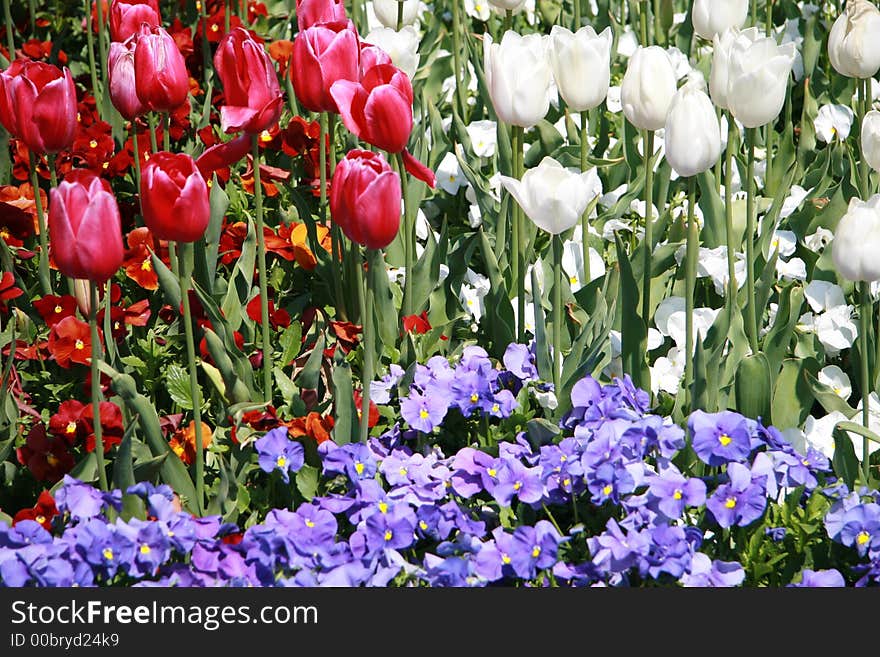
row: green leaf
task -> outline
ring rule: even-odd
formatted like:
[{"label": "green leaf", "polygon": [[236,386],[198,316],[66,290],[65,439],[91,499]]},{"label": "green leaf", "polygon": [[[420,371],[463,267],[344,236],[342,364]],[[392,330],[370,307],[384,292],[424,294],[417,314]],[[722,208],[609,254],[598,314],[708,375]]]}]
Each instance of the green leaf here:
[{"label": "green leaf", "polygon": [[134,478],[137,482],[153,480],[160,472],[167,457],[167,453],[163,453],[158,456],[134,464],[133,469]]},{"label": "green leaf", "polygon": [[165,378],[167,390],[173,401],[186,410],[193,410],[193,400],[190,388],[190,378],[187,370],[177,365],[172,364],[167,367]]},{"label": "green leaf", "polygon": [[782,429],[802,426],[810,412],[814,403],[814,399],[808,382],[804,374],[808,372],[815,376],[819,369],[819,363],[814,359],[799,359],[789,358],[782,362],[781,371],[777,377],[774,385],[771,415],[773,425]]},{"label": "green leaf", "polygon": [[859,466],[859,462],[855,454],[852,439],[839,426],[835,426],[832,432],[835,444],[835,448],[832,460],[832,464],[835,472],[847,485],[851,490],[853,487],[860,475]]},{"label": "green leaf", "polygon": [[621,333],[622,337],[621,352],[624,371],[630,373],[636,386],[650,391],[650,376],[646,360],[647,348],[647,325],[639,315],[639,291],[637,283],[633,276],[629,259],[619,234],[615,233],[617,255],[620,274],[621,308]]},{"label": "green leaf", "polygon": [[744,357],[737,370],[735,389],[737,410],[748,418],[761,418],[768,422],[771,415],[771,406],[772,394],[770,365],[765,355],[761,352]]},{"label": "green leaf", "polygon": [[298,386],[305,389],[317,389],[320,376],[320,370],[323,358],[323,352],[325,341],[324,333],[320,333],[314,346],[303,368],[298,374],[295,379]]},{"label": "green leaf", "polygon": [[550,357],[549,344],[547,338],[546,324],[543,303],[543,292],[538,283],[537,267],[533,267],[531,273],[531,287],[533,295],[535,319],[536,364],[539,375],[542,380],[548,381],[552,379],[552,367]]},{"label": "green leaf", "polygon": [[136,483],[133,470],[132,435],[137,425],[132,421],[126,428],[113,461],[113,472],[112,481],[113,487],[118,488],[124,491],[129,487]]},{"label": "green leaf", "polygon": [[513,307],[509,299],[507,288],[488,238],[481,226],[478,231],[480,238],[481,250],[485,263],[487,272],[490,282],[490,289],[485,298],[485,305],[486,311],[481,321],[492,339],[492,355],[500,357],[506,347],[515,340]]},{"label": "green leaf", "polygon": [[177,278],[173,273],[155,253],[151,251],[151,259],[153,268],[157,275],[159,285],[167,302],[171,305],[173,309],[179,309],[181,302],[181,294],[179,282]]},{"label": "green leaf", "polygon": [[[340,356],[335,359],[332,376],[334,406],[335,412],[333,434],[334,441],[338,444],[346,444],[350,442],[356,442],[359,438],[359,418],[353,395],[352,377],[350,365]],[[337,350],[336,354],[341,354],[341,350]]]},{"label": "green leaf", "polygon": [[298,321],[294,321],[282,332],[280,340],[282,351],[282,357],[280,361],[281,366],[285,367],[293,361],[298,356],[302,346],[302,324]]},{"label": "green leaf", "polygon": [[857,409],[852,408],[849,404],[838,395],[828,386],[818,381],[817,377],[812,374],[807,370],[803,374],[816,401],[819,402],[827,413],[838,411],[844,414],[847,418],[851,418],[858,413]]},{"label": "green leaf", "polygon": [[316,495],[318,491],[319,475],[319,469],[313,466],[306,464],[296,473],[296,487],[302,497],[307,501],[311,501]]}]

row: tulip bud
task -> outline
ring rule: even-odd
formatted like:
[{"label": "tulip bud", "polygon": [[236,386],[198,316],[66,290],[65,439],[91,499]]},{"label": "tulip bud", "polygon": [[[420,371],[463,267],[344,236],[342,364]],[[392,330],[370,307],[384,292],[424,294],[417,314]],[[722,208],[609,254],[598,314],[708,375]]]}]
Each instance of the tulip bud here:
[{"label": "tulip bud", "polygon": [[541,229],[551,234],[560,234],[572,228],[576,225],[595,194],[590,180],[595,174],[591,171],[576,173],[565,168],[557,161],[550,157],[545,157],[538,166],[527,171],[521,181],[501,175],[501,184],[514,197],[528,217]]},{"label": "tulip bud", "polygon": [[73,280],[74,295],[76,300],[77,306],[83,316],[87,318],[90,317],[91,310],[90,287],[90,282],[86,279],[80,279],[78,278]]},{"label": "tulip bud", "polygon": [[360,81],[340,80],[333,83],[330,89],[330,93],[337,106],[347,129],[358,137],[380,149],[393,153],[403,151],[406,147],[413,125],[412,105],[413,101],[413,91],[408,77],[396,67],[390,64],[380,64],[366,71]]},{"label": "tulip bud", "polygon": [[604,101],[608,93],[610,82],[610,56],[613,37],[610,26],[598,36],[591,26],[586,26],[573,33],[565,28],[554,24],[550,34],[550,59],[556,84],[560,94],[570,109],[575,112],[582,112],[598,106]]},{"label": "tulip bud", "polygon": [[144,22],[151,28],[162,25],[158,0],[114,0],[110,6],[109,23],[112,42],[122,42],[140,31]]},{"label": "tulip bud", "polygon": [[210,198],[206,182],[192,157],[183,153],[158,152],[154,154],[143,169],[140,190],[144,222],[155,238],[179,242],[193,242],[203,237],[210,219]]},{"label": "tulip bud", "polygon": [[414,27],[405,26],[399,32],[392,28],[374,28],[363,40],[377,46],[389,54],[393,64],[399,68],[411,79],[415,76],[419,62],[419,36]]},{"label": "tulip bud", "polygon": [[223,87],[226,104],[221,109],[221,128],[228,133],[242,131],[251,134],[258,134],[277,123],[281,113],[283,99],[274,66],[263,46],[252,38],[245,28],[237,27],[224,36],[214,56],[214,64]]},{"label": "tulip bud", "polygon": [[880,172],[880,112],[872,110],[865,115],[861,129],[861,144],[862,154],[869,166],[875,171]]},{"label": "tulip bud", "polygon": [[412,25],[417,20],[420,6],[420,0],[377,0],[373,0],[372,6],[377,19],[384,26],[388,28],[397,29],[398,8],[402,1],[403,7],[402,26]]},{"label": "tulip bud", "polygon": [[331,22],[344,21],[347,19],[344,3],[340,0],[296,0],[296,13],[298,30],[302,31],[314,25]]},{"label": "tulip bud", "polygon": [[135,80],[137,96],[146,107],[153,111],[170,112],[184,103],[189,92],[189,76],[184,58],[170,34],[162,28],[143,28],[135,39]]},{"label": "tulip bud", "polygon": [[107,181],[101,179],[89,170],[72,170],[59,185],[51,190],[48,220],[51,254],[60,272],[71,278],[85,279],[97,283],[103,283],[115,274],[123,262],[124,254],[122,241],[120,216],[116,200]]},{"label": "tulip bud", "polygon": [[780,113],[784,104],[788,83],[795,57],[796,45],[791,42],[779,46],[773,37],[757,36],[757,30],[752,34],[747,30],[738,35],[731,45],[729,57],[726,101],[735,118],[748,128],[760,127],[773,121]]},{"label": "tulip bud", "polygon": [[21,139],[29,149],[39,154],[56,153],[69,147],[73,142],[77,125],[77,107],[76,92],[72,76],[66,67],[62,70],[50,64],[33,61],[16,61],[0,75],[0,120],[11,134]]},{"label": "tulip bud", "polygon": [[730,27],[741,28],[747,19],[750,5],[748,0],[695,0],[692,11],[692,22],[695,33],[704,39],[711,41],[717,35],[722,33]]},{"label": "tulip bud", "polygon": [[535,34],[522,36],[511,30],[505,33],[500,44],[494,44],[488,32],[483,36],[484,68],[487,87],[498,118],[508,124],[526,128],[535,126],[546,114],[550,105],[549,91],[552,78],[552,73],[546,47],[546,38]]},{"label": "tulip bud", "polygon": [[110,98],[114,106],[125,119],[131,121],[150,110],[141,102],[137,94],[135,68],[135,38],[130,38],[123,43],[115,42],[111,43],[108,58],[108,73]]},{"label": "tulip bud", "polygon": [[691,77],[685,85],[674,95],[665,125],[665,154],[672,168],[679,176],[690,177],[708,170],[717,162],[721,152],[721,140],[720,127],[714,106],[704,91],[704,80],[699,73]]},{"label": "tulip bud", "polygon": [[639,129],[656,131],[664,126],[669,107],[677,89],[677,81],[674,69],[667,53],[657,45],[649,47],[639,47],[635,54],[631,57],[621,85],[621,101],[624,113],[629,122]]},{"label": "tulip bud", "polygon": [[880,10],[872,3],[866,0],[848,0],[844,12],[835,20],[828,38],[828,51],[831,64],[838,73],[851,78],[865,79],[873,77],[880,68]]},{"label": "tulip bud", "polygon": [[306,109],[315,112],[331,112],[338,113],[338,108],[330,93],[330,86],[338,80],[358,81],[359,77],[358,61],[359,55],[359,47],[357,35],[347,22],[339,22],[315,25],[298,33],[294,39],[291,63],[292,81],[297,98]]},{"label": "tulip bud", "polygon": [[880,279],[880,260],[877,256],[880,251],[880,193],[864,202],[857,198],[851,199],[847,212],[840,220],[835,231],[832,247],[832,259],[839,274],[848,280],[873,282]]},{"label": "tulip bud", "polygon": [[339,225],[346,236],[353,241],[372,249],[384,248],[393,241],[399,229],[402,195],[399,175],[393,171],[380,153],[354,149],[337,166],[332,179],[329,203],[332,220]]},{"label": "tulip bud", "polygon": [[734,27],[716,35],[713,40],[713,52],[709,85],[710,96],[714,104],[721,109],[725,110],[729,109],[728,102],[728,86],[730,63],[730,55],[734,42],[739,38],[747,39],[752,42],[760,36],[757,28],[750,28],[741,32]]}]

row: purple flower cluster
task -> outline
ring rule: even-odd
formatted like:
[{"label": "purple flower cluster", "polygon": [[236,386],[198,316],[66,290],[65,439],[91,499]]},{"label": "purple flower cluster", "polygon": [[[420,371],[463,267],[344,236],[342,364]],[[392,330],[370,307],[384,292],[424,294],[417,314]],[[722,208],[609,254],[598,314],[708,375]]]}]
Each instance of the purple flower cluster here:
[{"label": "purple flower cluster", "polygon": [[[830,467],[822,454],[799,455],[774,428],[729,412],[692,414],[687,430],[650,412],[648,396],[625,377],[607,386],[587,377],[573,387],[571,409],[561,421],[562,435],[551,443],[535,445],[522,433],[491,448],[463,447],[447,457],[437,445],[416,452],[397,426],[364,444],[321,443],[319,494],[294,509],[272,509],[262,522],[243,530],[216,517],[196,518],[178,509],[171,488],[142,483],[125,491],[142,499],[145,512],[141,517],[122,516],[122,491],[104,493],[68,477],[56,494],[59,515],[52,534],[31,520],[0,528],[0,578],[6,585],[87,586],[119,583],[150,586],[258,585],[263,586],[484,586],[492,583],[581,586],[631,585],[651,580],[690,586],[736,586],[747,577],[739,563],[714,559],[712,536],[728,528],[749,526],[763,517],[768,504],[795,492],[801,504]],[[467,348],[456,366],[437,358],[416,369],[411,393],[401,401],[401,413],[411,427],[432,431],[454,406],[466,416],[476,411],[491,414],[495,404],[515,405],[509,376],[521,386],[537,377],[526,348],[509,348],[504,371],[495,368],[481,348]],[[880,504],[850,495],[837,500],[825,523],[830,536],[880,564]],[[302,447],[277,429],[256,440],[257,459],[263,471],[279,471],[285,481],[304,464]],[[690,448],[705,465],[700,477],[686,474],[681,463]],[[803,571],[800,586],[838,582],[832,574]]]},{"label": "purple flower cluster", "polygon": [[[511,344],[504,355],[505,370],[497,369],[485,350],[478,346],[465,347],[455,367],[443,356],[434,356],[425,364],[416,366],[409,394],[400,400],[400,413],[403,420],[415,431],[429,433],[442,424],[449,410],[455,408],[465,417],[476,415],[503,419],[509,417],[517,407],[516,394],[524,384],[537,379],[533,353],[523,345]],[[374,383],[371,389],[380,395],[379,400],[389,400],[387,389],[399,381],[398,373],[393,372],[381,382]]]},{"label": "purple flower cluster", "polygon": [[868,565],[859,567],[862,576],[856,585],[864,585],[871,581],[880,584],[880,494],[876,491],[862,491],[862,496],[857,492],[842,491],[825,517],[825,528],[832,540],[856,550],[859,556],[868,559]]}]

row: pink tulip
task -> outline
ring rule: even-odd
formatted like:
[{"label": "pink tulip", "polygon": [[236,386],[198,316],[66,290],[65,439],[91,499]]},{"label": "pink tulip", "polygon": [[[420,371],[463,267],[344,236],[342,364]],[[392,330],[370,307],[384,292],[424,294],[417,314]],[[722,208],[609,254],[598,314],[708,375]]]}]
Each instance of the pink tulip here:
[{"label": "pink tulip", "polygon": [[371,249],[384,248],[393,241],[399,229],[401,201],[401,186],[399,177],[379,153],[354,149],[337,166],[332,179],[330,198],[331,218],[337,223],[348,238]]},{"label": "pink tulip", "polygon": [[72,144],[77,126],[77,103],[75,86],[68,68],[60,69],[48,63],[25,60],[18,60],[0,75],[0,120],[10,133],[23,141],[29,149],[39,154],[60,152]]},{"label": "pink tulip", "polygon": [[139,31],[143,23],[147,23],[151,28],[162,24],[157,0],[113,0],[110,8],[109,23],[112,42],[122,42]]},{"label": "pink tulip", "polygon": [[367,70],[360,81],[338,80],[331,85],[330,92],[338,107],[345,125],[353,134],[378,148],[393,153],[405,150],[413,125],[413,91],[408,76],[392,64],[379,64]]},{"label": "pink tulip", "polygon": [[120,216],[116,200],[107,181],[100,178],[87,169],[72,170],[58,186],[50,191],[48,226],[52,256],[59,270],[68,277],[102,283],[114,275],[122,264],[124,256]]},{"label": "pink tulip", "polygon": [[192,157],[183,153],[158,152],[153,154],[143,170],[140,190],[144,222],[156,238],[181,242],[193,242],[203,237],[210,219],[210,206],[209,193],[206,182]]},{"label": "pink tulip", "polygon": [[314,112],[324,111],[338,113],[337,105],[329,93],[330,85],[339,80],[356,81],[359,77],[359,49],[358,38],[350,23],[339,22],[316,25],[299,32],[294,40],[292,56],[292,80],[296,95],[302,105],[307,109]]},{"label": "pink tulip", "polygon": [[170,34],[163,28],[142,26],[141,30],[135,37],[134,57],[135,85],[137,96],[142,104],[152,111],[171,112],[180,106],[185,102],[189,92],[189,76],[184,58]]},{"label": "pink tulip", "polygon": [[342,0],[296,0],[296,11],[298,30],[301,32],[310,27],[317,24],[346,20],[346,14],[344,5]]},{"label": "pink tulip", "polygon": [[138,97],[136,86],[135,61],[135,36],[122,43],[116,42],[111,43],[108,58],[108,73],[110,98],[114,106],[124,118],[130,121],[146,113],[148,109]]},{"label": "pink tulip", "polygon": [[226,34],[220,43],[214,57],[214,64],[222,84],[226,103],[221,109],[221,128],[228,133],[242,131],[251,134],[257,134],[277,123],[281,113],[283,99],[274,66],[263,46],[251,37],[245,28],[238,27]]}]

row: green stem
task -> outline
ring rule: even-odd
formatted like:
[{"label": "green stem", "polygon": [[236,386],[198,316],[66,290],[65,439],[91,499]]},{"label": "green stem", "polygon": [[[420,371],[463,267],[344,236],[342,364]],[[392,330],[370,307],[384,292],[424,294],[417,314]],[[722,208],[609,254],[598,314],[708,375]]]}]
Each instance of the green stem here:
[{"label": "green stem", "polygon": [[254,177],[254,190],[256,211],[258,258],[263,350],[263,356],[264,402],[272,402],[272,376],[273,362],[271,347],[271,329],[269,321],[268,300],[268,273],[266,263],[266,252],[264,230],[263,203],[260,170],[260,153],[258,139],[258,135],[252,135],[252,146]]},{"label": "green stem", "polygon": [[402,187],[403,211],[403,231],[405,262],[405,276],[403,306],[403,315],[408,316],[415,313],[413,294],[413,272],[415,260],[415,223],[407,201],[407,176],[403,160],[402,153],[396,153],[395,157]]},{"label": "green stem", "polygon": [[[870,317],[873,311],[873,304],[870,294],[870,286],[868,282],[863,281],[859,283],[861,295],[860,324],[860,370],[862,405],[862,423],[865,428],[869,428],[870,405],[869,405],[871,388],[870,384],[869,363],[869,358],[868,354],[870,349],[869,336]],[[863,438],[863,454],[862,463],[864,484],[868,486],[870,469],[869,447],[870,443],[867,438]]]},{"label": "green stem", "polygon": [[225,32],[227,35],[230,31],[231,23],[232,4],[230,0],[226,0],[225,5],[224,20],[224,24]]},{"label": "green stem", "polygon": [[464,120],[466,109],[465,90],[463,86],[461,59],[461,42],[462,38],[461,33],[461,23],[459,2],[451,2],[452,10],[452,38],[453,60],[455,90],[453,106],[453,111],[457,102],[460,117]]},{"label": "green stem", "polygon": [[728,280],[728,301],[731,312],[736,306],[737,287],[735,275],[735,254],[739,247],[735,242],[733,219],[733,202],[732,198],[733,174],[733,145],[737,135],[737,128],[732,115],[728,111],[728,138],[725,156],[725,223],[727,248]]},{"label": "green stem", "polygon": [[29,0],[29,8],[30,20],[31,32],[32,36],[36,37],[37,33],[36,16],[36,4],[35,0]]},{"label": "green stem", "polygon": [[200,16],[200,20],[202,27],[202,45],[203,71],[205,86],[207,88],[207,77],[213,70],[211,63],[211,59],[210,44],[208,38],[208,29],[207,0],[196,0],[196,4],[198,8]]},{"label": "green stem", "polygon": [[[512,271],[516,286],[517,298],[517,342],[523,343],[525,338],[525,270],[523,213],[517,202],[511,197],[510,201],[513,244],[512,262],[513,266]],[[523,178],[523,127],[513,126],[511,139],[512,151],[513,177],[519,181]]]},{"label": "green stem", "polygon": [[751,0],[750,13],[750,24],[754,26],[758,26],[757,11],[757,0]]},{"label": "green stem", "polygon": [[765,29],[767,37],[771,35],[773,30],[773,6],[774,0],[766,0],[766,24]]},{"label": "green stem", "polygon": [[170,153],[170,138],[171,116],[169,112],[164,115],[163,142],[163,150]]},{"label": "green stem", "polygon": [[639,15],[640,37],[640,44],[643,46],[648,46],[648,0],[641,0],[639,4]]},{"label": "green stem", "polygon": [[375,366],[375,360],[373,302],[373,277],[382,273],[375,269],[381,266],[381,257],[377,257],[381,252],[374,249],[366,249],[366,256],[369,270],[366,279],[366,287],[364,293],[364,311],[362,319],[364,343],[364,360],[362,384],[361,416],[360,421],[360,438],[362,443],[366,443],[369,436],[369,422],[370,384],[374,378]]},{"label": "green stem", "polygon": [[756,213],[756,187],[754,177],[755,145],[756,128],[746,128],[747,152],[747,173],[746,177],[747,191],[747,220],[745,240],[746,247],[747,285],[747,297],[745,326],[752,353],[758,353],[758,331],[755,292],[755,267],[754,258]]},{"label": "green stem", "polygon": [[[553,310],[553,379],[555,395],[559,395],[561,391],[562,335],[562,300],[561,289],[562,253],[563,247],[561,235],[555,234],[552,239],[553,243]],[[534,303],[541,303],[537,297]]]},{"label": "green stem", "polygon": [[[321,112],[319,116],[319,162],[320,172],[319,176],[320,184],[320,213],[321,221],[326,221],[328,216],[327,191],[327,150],[326,146],[328,131],[328,112]],[[339,268],[339,256],[338,233],[334,224],[331,230],[331,250],[333,261],[331,270],[335,301],[338,316],[342,314],[340,310],[343,306],[341,278]]]},{"label": "green stem", "polygon": [[[591,278],[589,250],[589,220],[588,213],[586,210],[581,217],[582,241],[582,251],[584,278],[582,285],[590,284]],[[588,112],[582,111],[580,115],[580,167],[582,172],[587,170],[588,166]],[[575,0],[575,5],[578,6],[580,0]]]},{"label": "green stem", "polygon": [[[864,123],[864,117],[869,109],[870,101],[870,91],[871,79],[857,80],[858,99],[856,108],[860,130]],[[863,200],[867,200],[870,194],[870,183],[868,163],[863,154],[859,162],[859,175],[860,193]]]},{"label": "green stem", "polygon": [[150,137],[151,152],[154,154],[158,152],[158,145],[156,133],[156,118],[154,113],[148,113],[148,121]]},{"label": "green stem", "polygon": [[102,350],[97,321],[98,294],[95,282],[89,281],[90,295],[89,318],[91,337],[91,388],[93,412],[93,428],[95,436],[95,452],[100,488],[104,491],[109,490],[105,465],[103,435],[101,422],[100,405],[103,400],[99,364],[102,359]]},{"label": "green stem", "polygon": [[29,157],[31,173],[31,178],[38,221],[40,250],[39,265],[39,277],[43,294],[54,294],[51,276],[49,268],[49,245],[47,224],[41,197],[37,161],[32,151],[29,151]]},{"label": "green stem", "polygon": [[397,12],[396,31],[400,32],[403,26],[403,10],[404,4],[403,0],[398,0],[397,5]]},{"label": "green stem", "polygon": [[652,259],[653,245],[653,168],[652,163],[654,151],[654,131],[647,130],[644,136],[644,153],[643,157],[645,172],[645,224],[644,247],[644,263],[642,297],[642,318],[646,326],[650,325]]},{"label": "green stem", "polygon": [[[505,12],[503,23],[503,32],[507,33],[506,32],[512,29],[512,24],[513,14],[512,10],[507,9]],[[455,6],[456,2],[452,2],[453,6]]]},{"label": "green stem", "polygon": [[694,298],[696,279],[696,271],[699,240],[698,228],[695,218],[696,190],[696,178],[692,176],[688,180],[688,202],[687,221],[686,260],[685,285],[686,299],[685,320],[686,318],[685,337],[686,364],[685,369],[685,390],[687,407],[690,408],[692,397],[694,340],[693,325]]},{"label": "green stem", "polygon": [[137,129],[136,122],[132,120],[132,138],[134,154],[134,164],[136,181],[136,188],[139,200],[140,202],[141,174],[141,166],[139,156],[139,150]]},{"label": "green stem", "polygon": [[4,16],[7,40],[7,46],[9,53],[9,59],[10,63],[15,60],[15,50],[14,27],[11,15],[9,0],[3,0]]},{"label": "green stem", "polygon": [[[105,41],[105,29],[106,25],[104,19],[102,2],[98,0],[96,4],[97,25],[98,29],[97,36],[99,59],[99,75],[102,85],[102,92],[104,87],[104,82],[106,78],[106,68],[108,63],[107,52],[107,47]],[[102,104],[96,96],[96,105],[100,112]],[[90,12],[86,15],[90,18]]]},{"label": "green stem", "polygon": [[200,513],[204,510],[204,451],[202,439],[201,406],[202,402],[198,380],[198,368],[196,360],[195,343],[189,295],[193,258],[193,249],[191,244],[179,243],[179,280],[183,309],[183,316],[182,320],[184,324],[190,384],[190,389],[193,406],[193,417],[195,425],[195,485],[197,496],[197,507]]},{"label": "green stem", "polygon": [[581,0],[573,0],[574,27],[575,33],[581,26]]}]

